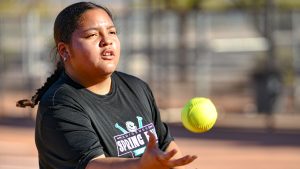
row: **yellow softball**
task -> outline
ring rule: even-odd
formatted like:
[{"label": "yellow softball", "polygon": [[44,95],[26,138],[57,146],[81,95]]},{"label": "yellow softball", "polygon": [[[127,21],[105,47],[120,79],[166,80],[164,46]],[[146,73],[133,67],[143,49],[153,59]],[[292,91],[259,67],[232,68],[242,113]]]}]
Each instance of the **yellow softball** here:
[{"label": "yellow softball", "polygon": [[217,111],[214,105],[211,101],[210,99],[202,97],[196,97],[188,101],[182,110],[181,115],[181,119],[184,127],[190,131],[193,132],[198,133],[202,133],[207,131],[211,129],[215,123],[217,119]]}]

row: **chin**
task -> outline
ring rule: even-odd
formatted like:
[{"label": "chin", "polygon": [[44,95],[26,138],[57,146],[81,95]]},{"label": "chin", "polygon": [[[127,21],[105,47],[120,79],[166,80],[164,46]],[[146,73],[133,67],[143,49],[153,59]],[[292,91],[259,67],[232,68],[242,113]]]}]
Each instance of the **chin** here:
[{"label": "chin", "polygon": [[103,74],[107,75],[111,75],[116,69],[115,67],[114,69],[110,69],[102,70]]},{"label": "chin", "polygon": [[101,65],[100,67],[100,64],[98,68],[97,68],[101,74],[103,74],[107,75],[111,74],[116,70],[117,66],[117,64],[111,63],[109,64]]}]

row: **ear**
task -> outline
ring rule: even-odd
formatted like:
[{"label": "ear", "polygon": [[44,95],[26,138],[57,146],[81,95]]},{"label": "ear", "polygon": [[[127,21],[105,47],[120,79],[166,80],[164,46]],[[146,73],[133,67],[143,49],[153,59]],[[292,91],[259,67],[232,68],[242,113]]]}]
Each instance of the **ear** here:
[{"label": "ear", "polygon": [[68,59],[69,55],[69,49],[67,44],[63,42],[59,42],[57,46],[57,50],[61,58],[61,60],[66,61]]}]

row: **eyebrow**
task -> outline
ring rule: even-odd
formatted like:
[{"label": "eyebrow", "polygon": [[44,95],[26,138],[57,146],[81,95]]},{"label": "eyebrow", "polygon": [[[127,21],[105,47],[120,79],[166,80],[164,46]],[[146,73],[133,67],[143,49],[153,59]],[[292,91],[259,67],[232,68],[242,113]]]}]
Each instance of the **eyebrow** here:
[{"label": "eyebrow", "polygon": [[[97,30],[100,28],[98,27],[93,27],[89,28],[82,31],[85,32],[92,30]],[[105,28],[108,29],[117,28],[113,25],[109,26]]]}]

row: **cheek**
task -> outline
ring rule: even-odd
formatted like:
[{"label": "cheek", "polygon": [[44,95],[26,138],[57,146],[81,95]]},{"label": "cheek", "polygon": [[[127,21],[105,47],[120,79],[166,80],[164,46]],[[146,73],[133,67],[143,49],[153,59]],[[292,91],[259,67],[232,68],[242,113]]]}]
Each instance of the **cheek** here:
[{"label": "cheek", "polygon": [[78,41],[74,40],[71,42],[71,50],[70,48],[71,51],[73,56],[75,57],[81,53],[82,50],[83,52],[84,46],[84,45]]},{"label": "cheek", "polygon": [[121,46],[120,42],[117,38],[115,45],[115,47],[118,52],[118,54],[120,54]]},{"label": "cheek", "polygon": [[76,42],[78,43],[73,43],[72,46],[72,52],[73,50],[72,54],[75,56],[82,57],[84,59],[88,59],[88,58],[93,56],[93,54],[95,51],[95,49],[97,45],[94,45],[86,43]]}]

